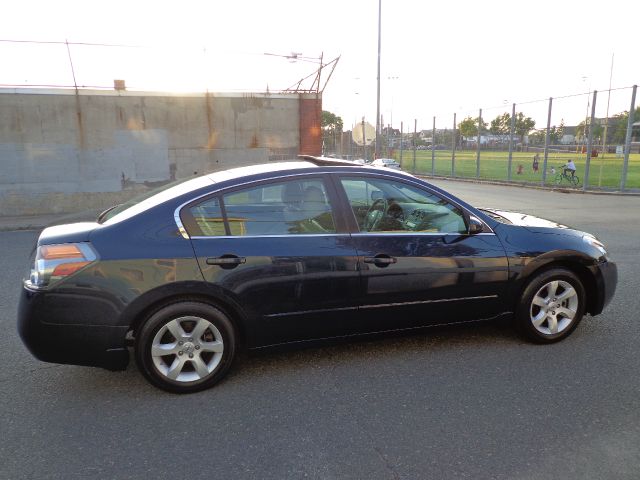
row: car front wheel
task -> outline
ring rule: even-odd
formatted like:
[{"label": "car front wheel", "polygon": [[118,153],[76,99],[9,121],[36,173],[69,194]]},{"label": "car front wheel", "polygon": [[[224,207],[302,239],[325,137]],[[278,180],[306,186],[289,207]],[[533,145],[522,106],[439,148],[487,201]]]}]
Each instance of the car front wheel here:
[{"label": "car front wheel", "polygon": [[559,341],[568,336],[577,326],[584,314],[585,308],[585,290],[579,278],[571,271],[564,269],[553,269],[541,273],[531,280],[524,291],[517,309],[516,318],[516,325],[519,331],[529,340],[539,343],[551,343]]},{"label": "car front wheel", "polygon": [[138,366],[145,377],[155,386],[174,393],[188,393],[203,390],[214,385],[225,375],[232,362],[235,351],[235,337],[232,323],[222,311],[205,303],[186,301],[169,305],[154,313],[144,324],[136,337],[135,353]]}]

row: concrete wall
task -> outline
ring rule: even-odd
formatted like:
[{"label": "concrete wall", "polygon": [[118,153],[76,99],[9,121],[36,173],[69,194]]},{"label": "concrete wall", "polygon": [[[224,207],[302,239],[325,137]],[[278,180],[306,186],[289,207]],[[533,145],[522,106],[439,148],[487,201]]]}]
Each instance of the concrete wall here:
[{"label": "concrete wall", "polygon": [[300,104],[307,96],[316,100],[316,95],[282,94],[204,94],[180,95],[122,92],[55,90],[0,90],[0,216],[74,212],[86,209],[100,209],[123,201],[144,190],[163,183],[226,168],[295,157],[300,150]]}]

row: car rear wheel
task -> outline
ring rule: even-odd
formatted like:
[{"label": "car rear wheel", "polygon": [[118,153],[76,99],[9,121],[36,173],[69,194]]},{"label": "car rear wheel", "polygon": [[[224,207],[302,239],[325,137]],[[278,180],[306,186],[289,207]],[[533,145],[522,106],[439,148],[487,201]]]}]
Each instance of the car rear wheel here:
[{"label": "car rear wheel", "polygon": [[135,353],[138,366],[145,377],[155,386],[174,393],[186,393],[200,391],[212,386],[223,378],[231,364],[235,353],[235,337],[233,325],[227,316],[220,310],[205,303],[186,301],[169,305],[154,313],[144,324],[136,337]]},{"label": "car rear wheel", "polygon": [[516,326],[523,336],[529,340],[539,343],[551,343],[559,341],[567,337],[577,326],[584,314],[585,306],[585,290],[579,278],[569,270],[563,269],[553,269],[541,273],[532,280],[525,289],[517,309],[516,318]]}]

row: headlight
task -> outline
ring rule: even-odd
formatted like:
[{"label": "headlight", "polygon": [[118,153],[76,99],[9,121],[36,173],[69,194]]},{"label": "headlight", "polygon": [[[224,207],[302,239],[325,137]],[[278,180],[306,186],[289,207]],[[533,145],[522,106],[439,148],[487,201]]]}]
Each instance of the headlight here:
[{"label": "headlight", "polygon": [[35,288],[44,288],[65,277],[69,276],[85,267],[97,259],[97,255],[91,246],[87,243],[69,243],[66,244],[41,245],[37,247],[34,265],[32,266],[29,279],[25,283],[29,286]]},{"label": "headlight", "polygon": [[607,255],[607,252],[603,243],[596,239],[594,236],[590,235],[584,235],[582,238],[585,243],[587,243],[600,251],[603,255]]}]

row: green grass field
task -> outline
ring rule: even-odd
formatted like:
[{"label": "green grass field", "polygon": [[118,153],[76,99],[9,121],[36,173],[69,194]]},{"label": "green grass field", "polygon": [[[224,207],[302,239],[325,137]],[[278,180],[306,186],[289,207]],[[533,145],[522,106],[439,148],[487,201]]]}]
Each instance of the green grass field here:
[{"label": "green grass field", "polygon": [[[613,154],[591,158],[588,188],[619,189],[623,167],[623,159]],[[483,179],[500,180],[508,180],[508,152],[481,150],[479,177]],[[539,169],[537,173],[533,172],[532,163],[535,152],[513,152],[511,181],[540,184],[542,180],[543,154],[540,154]],[[578,188],[582,188],[585,171],[586,155],[575,153],[555,153],[549,153],[547,167],[546,184],[555,185],[555,174],[551,174],[551,168],[555,167],[556,171],[561,171],[560,167],[570,159],[574,160],[580,180]],[[476,178],[476,150],[456,150],[454,176],[464,178]],[[452,176],[452,166],[451,151],[443,150],[435,150],[434,174],[439,175]],[[629,158],[629,166],[627,174],[626,189],[640,189],[640,154],[631,154]],[[415,174],[432,174],[432,151],[421,150],[416,152]],[[401,163],[403,171],[414,172],[413,150],[404,150]],[[398,150],[393,157],[400,162],[400,154]],[[522,173],[518,174],[520,164]]]}]

